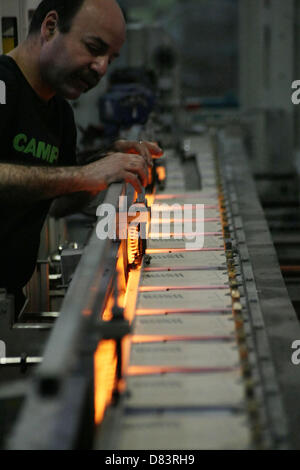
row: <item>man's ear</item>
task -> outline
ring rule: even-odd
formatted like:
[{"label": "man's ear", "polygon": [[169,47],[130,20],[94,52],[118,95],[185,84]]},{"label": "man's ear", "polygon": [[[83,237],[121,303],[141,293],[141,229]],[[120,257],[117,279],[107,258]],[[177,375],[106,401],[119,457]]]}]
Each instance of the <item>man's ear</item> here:
[{"label": "man's ear", "polygon": [[41,26],[41,34],[43,38],[47,41],[49,41],[55,34],[57,30],[58,26],[58,16],[57,12],[54,10],[48,13],[45,18]]}]

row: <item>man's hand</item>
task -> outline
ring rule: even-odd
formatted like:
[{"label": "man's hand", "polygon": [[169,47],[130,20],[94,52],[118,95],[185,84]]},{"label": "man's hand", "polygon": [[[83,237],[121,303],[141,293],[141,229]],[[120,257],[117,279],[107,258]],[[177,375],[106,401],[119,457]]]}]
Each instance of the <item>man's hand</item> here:
[{"label": "man's hand", "polygon": [[0,163],[0,199],[7,204],[24,207],[24,204],[30,204],[40,200],[52,199],[71,194],[81,192],[85,192],[95,195],[101,191],[106,189],[111,183],[124,181],[131,184],[139,194],[142,192],[142,186],[147,186],[148,182],[148,168],[146,160],[142,155],[117,152],[111,153],[101,159],[83,166],[61,167],[51,167],[29,166],[6,163]]},{"label": "man's hand", "polygon": [[141,141],[137,142],[135,141],[119,140],[114,143],[114,149],[118,152],[129,153],[133,153],[138,154],[144,157],[149,167],[153,166],[152,158],[157,158],[163,155],[163,150],[155,142]]},{"label": "man's hand", "polygon": [[142,186],[147,186],[148,182],[148,169],[147,164],[143,156],[123,153],[117,152],[119,153],[112,153],[102,159],[84,166],[80,168],[81,174],[81,179],[84,185],[82,189],[94,194],[108,187],[111,183],[123,181],[131,184],[139,194],[142,192]]}]

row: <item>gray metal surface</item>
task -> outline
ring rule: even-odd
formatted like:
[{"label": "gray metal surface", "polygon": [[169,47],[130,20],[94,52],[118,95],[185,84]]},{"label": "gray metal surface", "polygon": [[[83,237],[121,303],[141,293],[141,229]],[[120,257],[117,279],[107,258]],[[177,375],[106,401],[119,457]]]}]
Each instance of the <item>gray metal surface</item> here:
[{"label": "gray metal surface", "polygon": [[[57,380],[62,379],[72,364],[74,359],[74,351],[84,328],[86,328],[91,316],[96,313],[92,311],[87,315],[83,313],[85,309],[100,307],[99,302],[95,301],[102,295],[101,301],[104,302],[105,298],[105,293],[111,280],[112,271],[115,269],[115,262],[110,265],[111,272],[104,272],[104,267],[107,267],[107,258],[116,259],[118,246],[111,239],[99,240],[95,231],[94,231],[81,259],[78,268],[75,273],[74,277],[63,303],[61,314],[55,325],[54,331],[49,340],[44,353],[44,360],[42,365],[38,371],[38,380],[42,381]],[[118,204],[118,199],[121,192],[121,185],[112,185],[104,202],[112,204],[116,207]]]},{"label": "gray metal surface", "polygon": [[[253,446],[251,424],[248,417],[239,347],[236,338],[237,333],[232,308],[232,293],[230,288],[222,230],[220,238],[224,257],[214,256],[218,249],[212,243],[206,257],[201,250],[193,252],[193,263],[184,246],[176,252],[183,255],[185,271],[175,270],[177,258],[173,256],[156,259],[155,269],[151,259],[144,263],[140,283],[133,334],[131,341],[131,352],[127,372],[130,378],[127,383],[130,396],[135,393],[136,400],[126,400],[117,431],[119,441],[114,438],[114,448],[127,449],[164,449],[210,448],[218,449],[249,448]],[[167,184],[165,192],[156,197],[156,201],[213,205],[221,223],[221,217],[218,197],[207,199],[207,194],[202,191],[187,192],[173,196]],[[213,166],[214,162],[210,140],[205,138],[200,151],[211,165],[205,165],[201,174],[206,184],[214,185],[214,191],[217,192],[217,175]],[[172,182],[176,177],[176,184],[182,177],[181,164],[172,160],[167,163],[168,176]],[[235,384],[240,397],[234,401],[231,387],[233,383],[224,380],[224,371],[236,371],[241,380]],[[164,240],[158,240],[157,246],[158,250],[164,249]],[[174,384],[174,373],[178,373],[174,390],[170,384]],[[166,210],[161,218],[164,222],[168,215]],[[165,227],[165,234],[172,232],[172,228]],[[134,391],[130,385],[130,379],[134,379]],[[239,416],[233,416],[233,409],[238,412]],[[228,439],[228,426],[232,431]],[[194,270],[197,265],[204,270]],[[200,401],[199,387],[203,394]],[[185,386],[189,391],[188,401]],[[161,388],[163,378],[167,380]],[[226,400],[225,396],[231,396],[231,400]],[[226,264],[221,271],[222,261]],[[154,256],[150,246],[149,253]],[[216,374],[208,376],[207,372]],[[215,389],[221,393],[214,394]]]},{"label": "gray metal surface", "polygon": [[[267,226],[247,163],[240,137],[220,132],[219,139],[220,175],[214,175],[212,167],[204,164],[211,156],[199,155],[198,163],[203,172],[216,187],[221,182],[220,191],[224,193],[225,208],[228,225],[222,237],[207,239],[219,242],[208,247],[216,251],[214,256],[206,256],[214,251],[192,252],[187,251],[184,258],[178,258],[181,249],[161,240],[157,252],[152,250],[153,262],[146,266],[144,277],[153,279],[151,269],[161,268],[157,277],[172,264],[173,273],[187,268],[192,257],[190,283],[196,269],[215,269],[217,278],[231,266],[235,273],[241,302],[233,305],[234,321],[240,314],[243,320],[244,338],[231,336],[231,328],[224,328],[227,338],[217,339],[211,337],[213,332],[222,333],[222,324],[232,313],[232,290],[188,290],[183,287],[178,291],[162,291],[140,292],[137,308],[136,336],[165,335],[165,338],[133,338],[129,369],[154,367],[148,382],[156,383],[161,372],[168,381],[174,373],[207,373],[208,369],[222,369],[222,373],[236,371],[240,380],[239,396],[234,405],[241,413],[235,416],[227,405],[223,409],[220,402],[216,410],[209,409],[209,401],[206,397],[200,404],[189,397],[188,411],[183,405],[179,395],[173,397],[177,410],[165,407],[152,394],[153,404],[140,395],[135,403],[122,397],[121,406],[108,410],[95,445],[96,448],[113,448],[128,449],[134,441],[137,448],[145,448],[145,439],[150,448],[186,448],[190,444],[194,448],[252,448],[256,425],[260,430],[260,442],[264,447],[273,449],[300,448],[300,407],[296,406],[300,393],[300,368],[291,364],[292,342],[300,337],[300,327],[286,291]],[[99,328],[94,330],[91,343],[86,343],[88,329],[96,324],[95,320],[105,303],[107,292],[113,276],[119,244],[109,240],[100,242],[94,233],[82,257],[45,351],[44,359],[31,386],[23,411],[10,443],[11,449],[76,448],[76,430],[81,427],[81,417],[86,404],[91,403],[93,352],[101,333]],[[184,311],[188,321],[185,332],[190,338],[181,337],[176,328],[161,330],[157,319],[171,322],[178,319],[184,323]],[[117,206],[121,187],[113,187],[105,200]],[[220,324],[215,324],[216,312],[211,312],[214,316],[204,316],[211,305],[217,310],[224,311]],[[173,442],[158,433],[171,423],[173,427]],[[240,401],[242,388],[253,391],[255,396]],[[142,383],[133,371],[128,383]],[[197,391],[196,380],[205,380],[203,375],[192,381]],[[198,307],[190,312],[188,306],[192,302]],[[202,312],[202,321],[191,314]],[[73,396],[73,388],[77,383],[79,391]],[[209,341],[202,337],[205,331],[210,335]],[[49,385],[56,385],[49,396]],[[245,347],[248,354],[240,360]],[[216,428],[218,432],[218,441],[214,441]],[[227,427],[233,429],[232,436],[227,431]],[[88,427],[93,422],[89,414]],[[199,330],[194,326],[198,320]],[[153,321],[148,329],[147,322]]]},{"label": "gray metal surface", "polygon": [[228,132],[220,134],[219,147],[219,153],[224,186],[232,234],[236,239],[239,256],[237,260],[241,267],[242,271],[247,304],[245,311],[249,313],[249,333],[251,337],[253,356],[257,358],[252,365],[256,365],[262,388],[261,400],[266,410],[266,415],[275,444],[286,446],[295,449],[300,449],[300,408],[299,404],[300,388],[300,368],[292,364],[291,359],[292,350],[291,346],[293,341],[300,338],[300,326],[286,289],[280,270],[275,251],[264,214],[257,196],[255,185],[250,172],[241,138]]},{"label": "gray metal surface", "polygon": [[[66,449],[77,448],[80,430],[86,429],[81,437],[81,446],[87,436],[87,447],[91,447],[91,434],[93,430],[93,355],[101,336],[100,328],[96,328],[96,323],[99,319],[115,273],[118,249],[121,243],[109,239],[99,240],[94,232],[84,252],[64,301],[60,315],[56,322],[44,352],[43,362],[32,379],[20,416],[7,445],[11,449]],[[122,185],[113,185],[108,192],[105,202],[118,207],[118,199],[122,189]],[[86,425],[82,424],[86,419]]]}]

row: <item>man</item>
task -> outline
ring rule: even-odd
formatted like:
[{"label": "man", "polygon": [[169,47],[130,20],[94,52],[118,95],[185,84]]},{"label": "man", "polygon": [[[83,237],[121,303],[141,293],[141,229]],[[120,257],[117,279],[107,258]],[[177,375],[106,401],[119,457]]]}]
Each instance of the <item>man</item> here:
[{"label": "man", "polygon": [[[152,164],[151,154],[161,154],[160,149],[153,143],[143,143],[120,141],[116,142],[113,151],[100,160],[83,166],[76,166],[76,132],[72,110],[65,99],[75,99],[97,85],[106,72],[109,65],[118,55],[125,38],[125,23],[121,10],[115,0],[43,0],[34,14],[27,39],[7,55],[0,57],[0,79],[6,83],[6,104],[0,106],[0,131],[1,141],[0,164],[0,207],[1,215],[0,240],[1,245],[0,266],[0,285],[15,296],[17,307],[22,305],[22,288],[30,279],[34,270],[39,244],[40,231],[53,199],[63,196],[66,200],[78,194],[94,195],[114,182],[122,180],[132,184],[138,193],[147,184],[148,166]],[[137,155],[125,154],[132,146],[137,150]]]}]

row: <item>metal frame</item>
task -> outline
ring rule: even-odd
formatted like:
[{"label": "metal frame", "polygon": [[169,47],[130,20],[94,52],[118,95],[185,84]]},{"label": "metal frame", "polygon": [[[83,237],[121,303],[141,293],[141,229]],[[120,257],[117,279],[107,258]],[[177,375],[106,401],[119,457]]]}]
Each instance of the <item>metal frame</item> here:
[{"label": "metal frame", "polygon": [[[43,362],[38,368],[29,388],[23,409],[8,444],[9,449],[58,449],[91,448],[94,429],[93,398],[93,365],[94,353],[101,338],[106,338],[110,333],[99,320],[109,294],[116,271],[116,265],[120,241],[111,239],[99,240],[94,231],[85,249],[63,303],[61,314],[55,324],[45,349]],[[118,207],[119,197],[124,191],[121,184],[111,185],[104,202]],[[123,323],[118,326],[115,321],[117,335],[124,330]],[[128,198],[133,198],[132,191]]]},{"label": "metal frame", "polygon": [[[300,327],[286,290],[264,215],[256,194],[256,189],[247,162],[241,138],[223,130],[219,135],[218,154],[222,184],[225,197],[231,245],[228,249],[234,254],[233,259],[241,285],[245,339],[251,373],[252,386],[257,407],[250,412],[253,426],[257,422],[262,430],[262,446],[273,449],[300,449],[300,408],[297,404],[300,391],[300,369],[291,363],[291,345],[294,339],[300,338]],[[54,327],[45,351],[43,364],[38,368],[29,388],[24,407],[9,443],[9,449],[60,449],[91,448],[94,429],[93,416],[93,354],[101,338],[107,338],[113,332],[104,330],[98,316],[104,306],[115,273],[117,256],[120,243],[108,239],[100,242],[94,232],[86,248],[64,301],[61,314]],[[122,399],[118,409],[110,410],[107,416],[108,431],[103,442],[109,445],[109,441],[122,405]],[[114,185],[110,189],[105,200],[117,207],[122,185]],[[83,428],[87,430],[83,439]]]},{"label": "metal frame", "polygon": [[300,448],[300,407],[297,400],[300,395],[300,368],[291,363],[292,341],[300,337],[300,326],[288,295],[279,267],[275,251],[246,158],[245,150],[240,137],[231,136],[229,132],[224,131],[220,135],[218,144],[222,178],[227,202],[227,210],[229,214],[231,233],[236,242],[236,261],[241,271],[245,297],[243,312],[244,317],[249,326],[248,344],[250,348],[256,383],[256,397],[264,410],[266,422],[270,435],[272,448]]}]

